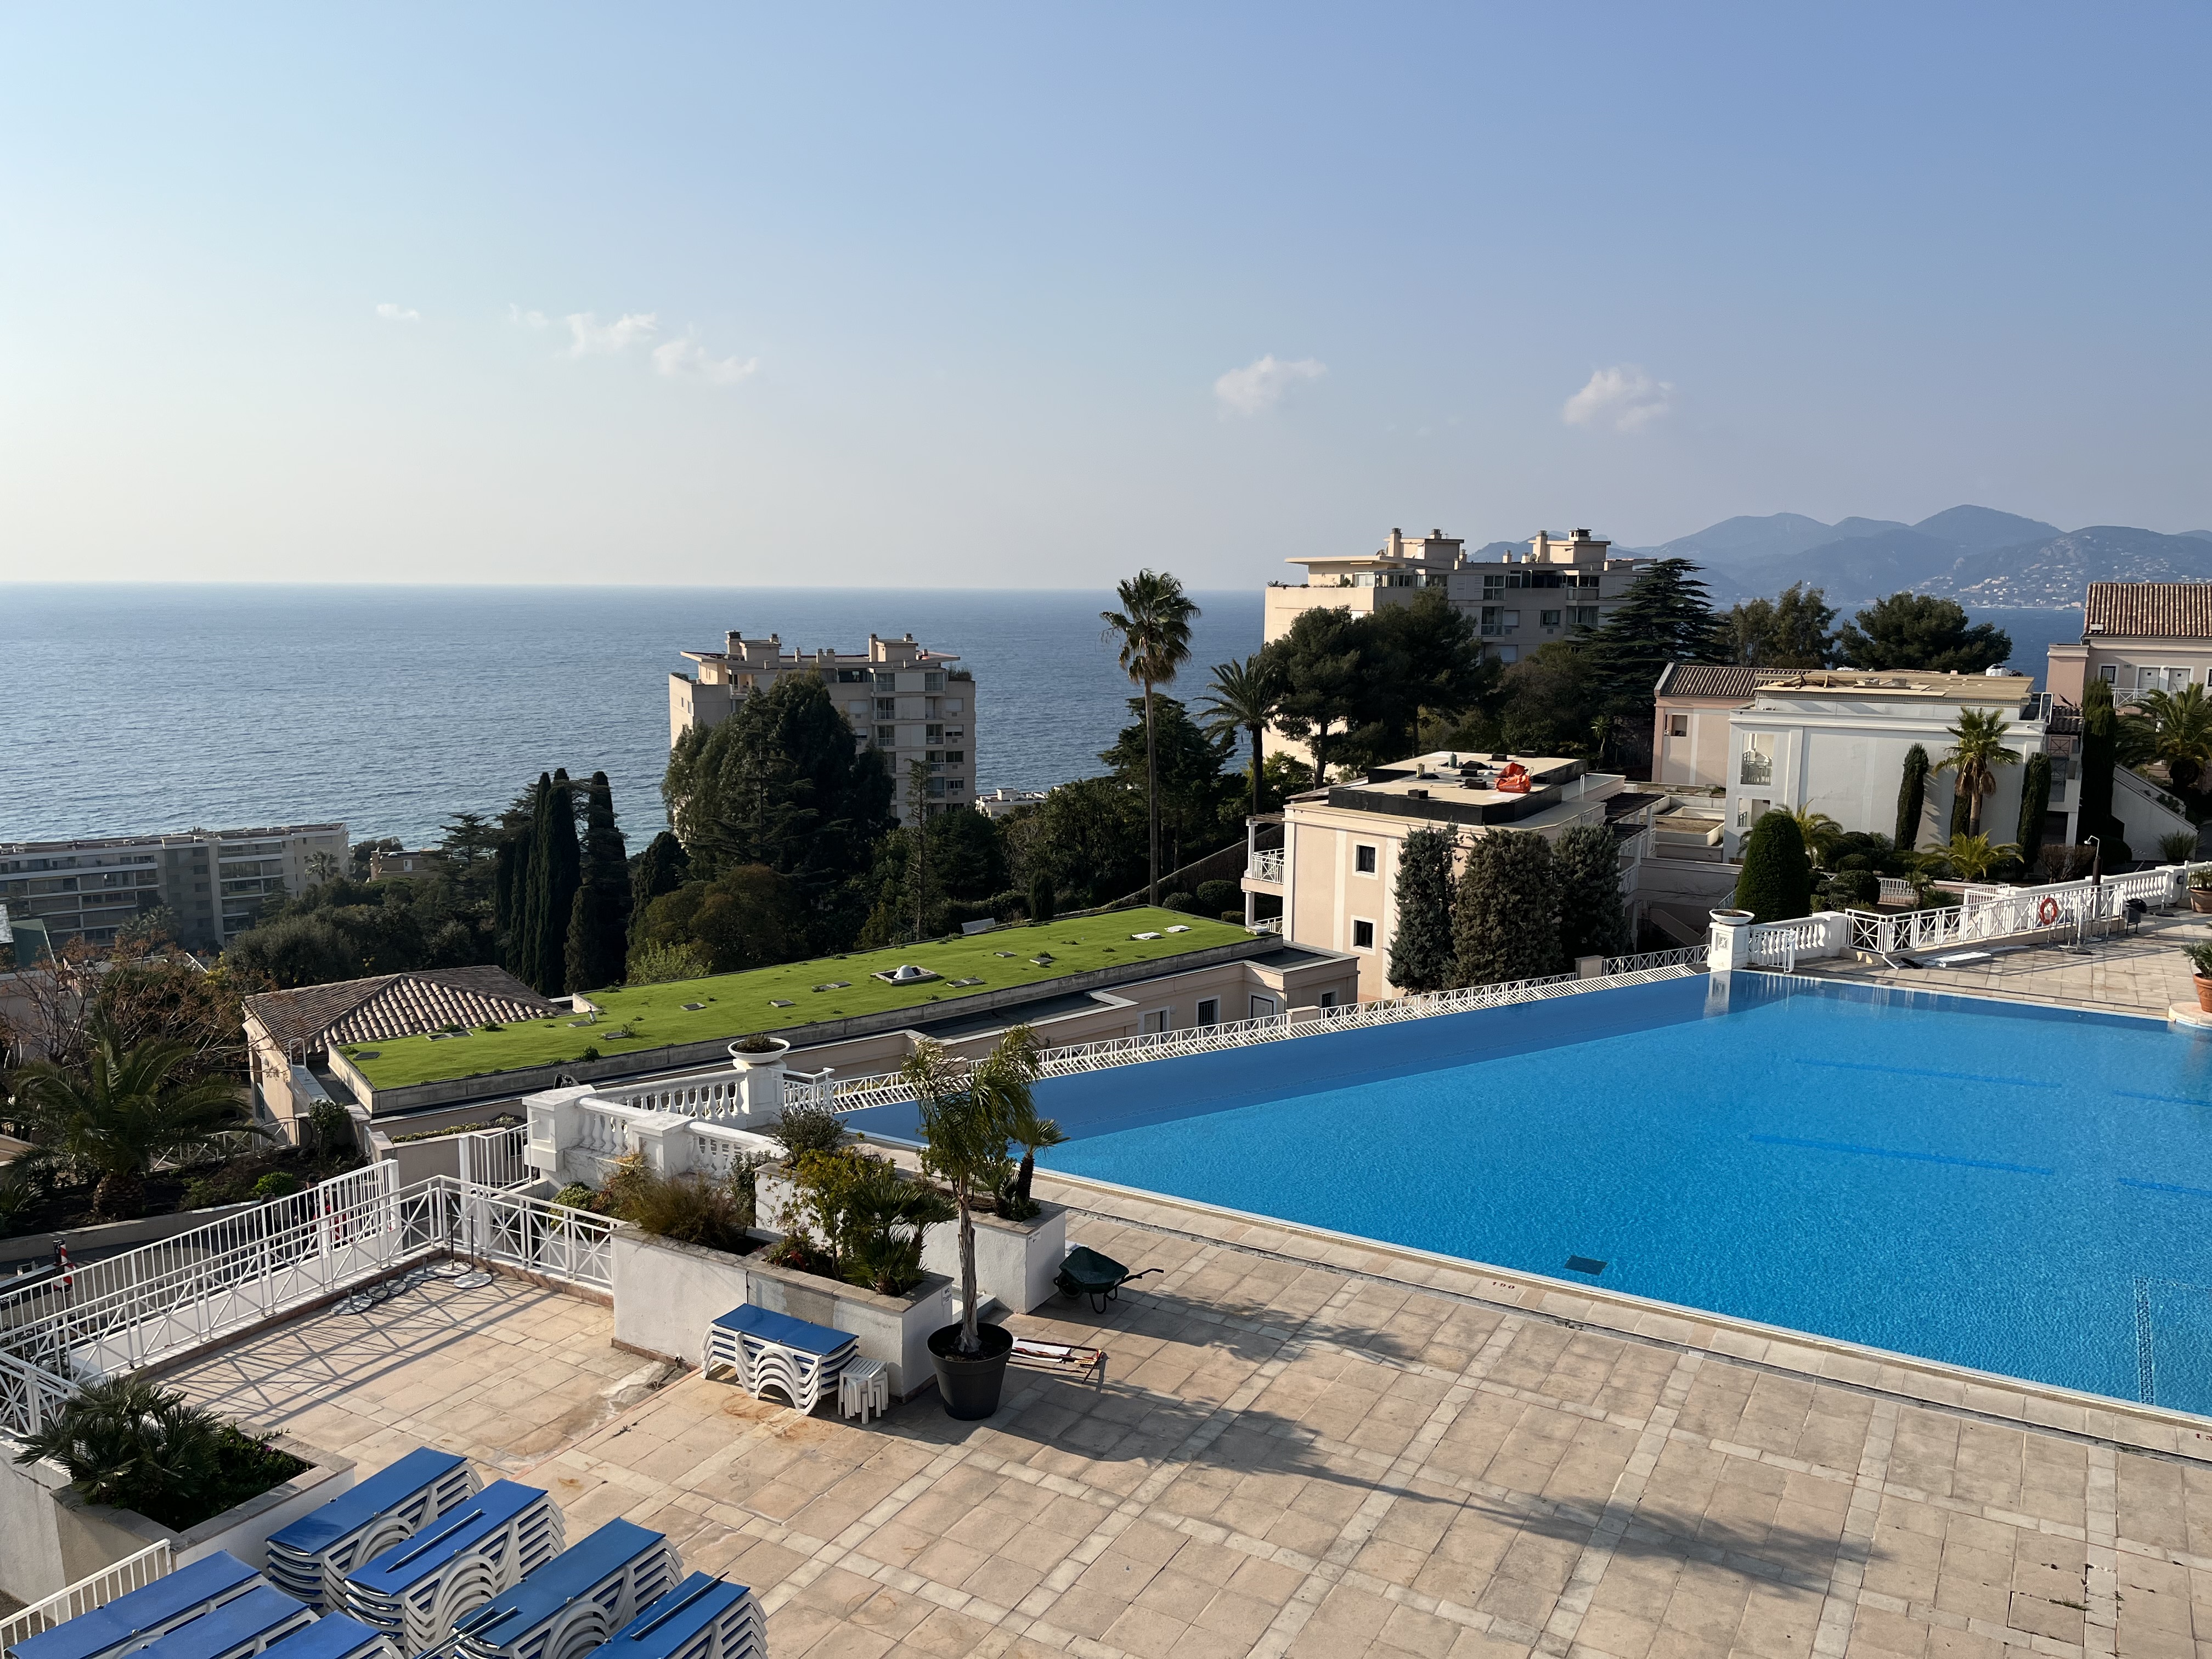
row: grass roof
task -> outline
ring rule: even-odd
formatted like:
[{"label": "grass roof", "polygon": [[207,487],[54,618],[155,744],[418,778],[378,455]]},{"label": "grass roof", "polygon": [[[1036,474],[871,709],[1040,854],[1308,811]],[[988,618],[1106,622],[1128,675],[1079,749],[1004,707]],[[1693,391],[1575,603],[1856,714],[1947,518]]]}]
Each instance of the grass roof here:
[{"label": "grass roof", "polygon": [[[896,1010],[953,1004],[968,996],[1036,986],[1103,968],[1158,960],[1248,939],[1243,927],[1163,909],[1138,908],[867,952],[856,952],[727,975],[588,994],[601,1012],[588,1024],[582,1014],[439,1036],[416,1036],[348,1047],[338,1051],[379,1090],[582,1060],[592,1048],[601,1057],[772,1031],[806,1039],[792,1027]],[[892,984],[872,976],[909,963],[938,976],[914,984]]]}]

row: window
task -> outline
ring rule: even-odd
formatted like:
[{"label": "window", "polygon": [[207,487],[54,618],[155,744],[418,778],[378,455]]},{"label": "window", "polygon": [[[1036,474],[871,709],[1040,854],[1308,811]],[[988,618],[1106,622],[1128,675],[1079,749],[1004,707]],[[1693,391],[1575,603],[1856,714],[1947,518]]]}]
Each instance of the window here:
[{"label": "window", "polygon": [[880,725],[876,726],[874,740],[878,747],[887,750],[896,747],[896,726]]},{"label": "window", "polygon": [[1671,713],[1668,715],[1667,735],[1671,738],[1685,737],[1688,735],[1688,715],[1685,713]]},{"label": "window", "polygon": [[845,709],[850,718],[857,721],[866,720],[871,714],[871,704],[866,701],[848,703]]},{"label": "window", "polygon": [[879,696],[874,699],[874,711],[878,719],[895,719],[897,712],[896,699],[892,697]]},{"label": "window", "polygon": [[942,692],[945,688],[945,674],[941,672],[927,672],[924,676],[924,690],[927,692]]},{"label": "window", "polygon": [[945,730],[941,724],[930,724],[926,726],[925,743],[933,744],[941,743],[944,739]]},{"label": "window", "polygon": [[948,793],[956,795],[965,793],[966,787],[966,780],[962,777],[955,776],[945,779],[945,787]]},{"label": "window", "polygon": [[894,691],[896,688],[896,677],[895,672],[878,671],[872,673],[872,684],[878,691]]},{"label": "window", "polygon": [[1318,1006],[1324,1009],[1333,1008],[1338,1006],[1338,994],[1333,990],[1326,990],[1319,994]]},{"label": "window", "polygon": [[1197,1004],[1196,1015],[1196,1024],[1200,1026],[1209,1026],[1219,1024],[1219,1000],[1215,998],[1200,999]]},{"label": "window", "polygon": [[1162,1009],[1145,1012],[1142,1016],[1142,1031],[1146,1034],[1164,1034],[1171,1029],[1171,1010]]},{"label": "window", "polygon": [[1354,950],[1370,951],[1374,948],[1375,925],[1371,921],[1354,919],[1352,924],[1352,945]]},{"label": "window", "polygon": [[1249,1018],[1255,1019],[1273,1018],[1279,1012],[1279,1005],[1275,996],[1254,994],[1249,996]]},{"label": "window", "polygon": [[1377,848],[1370,845],[1358,845],[1355,848],[1355,867],[1358,873],[1374,874],[1377,869]]},{"label": "window", "polygon": [[2139,666],[2136,670],[2136,685],[2139,691],[2159,690],[2178,692],[2189,684],[2190,671],[2185,667],[2172,667]]},{"label": "window", "polygon": [[2100,678],[2108,684],[2117,684],[2118,665],[2107,664],[2100,668]]},{"label": "window", "polygon": [[1739,782],[1747,785],[1764,785],[1771,783],[1775,739],[1772,733],[1747,733],[1746,744],[1740,763]]},{"label": "window", "polygon": [[963,704],[961,699],[950,698],[944,700],[943,708],[945,714],[958,714],[963,713]]},{"label": "window", "polygon": [[1547,610],[1540,611],[1540,624],[1547,628],[1556,628],[1561,624],[1562,611],[1559,610]]}]

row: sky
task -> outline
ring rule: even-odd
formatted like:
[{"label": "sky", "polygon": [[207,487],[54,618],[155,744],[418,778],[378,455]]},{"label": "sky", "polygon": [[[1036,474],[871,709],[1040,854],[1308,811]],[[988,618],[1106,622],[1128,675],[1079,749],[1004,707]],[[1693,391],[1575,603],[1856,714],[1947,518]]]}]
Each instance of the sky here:
[{"label": "sky", "polygon": [[1370,549],[1395,525],[1488,540],[1581,526],[1645,546],[1739,513],[1916,519],[1966,501],[2058,523],[2212,528],[2212,175],[2201,100],[2212,21],[2203,6],[1267,5],[10,7],[0,20],[0,580],[1097,586],[1143,564],[1216,588],[1281,575],[1284,557]]}]

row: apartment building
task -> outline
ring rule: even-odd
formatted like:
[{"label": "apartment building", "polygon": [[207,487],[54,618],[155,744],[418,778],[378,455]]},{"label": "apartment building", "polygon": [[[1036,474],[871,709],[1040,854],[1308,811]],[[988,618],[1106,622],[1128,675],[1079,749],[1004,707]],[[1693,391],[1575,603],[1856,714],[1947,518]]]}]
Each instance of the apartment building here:
[{"label": "apartment building", "polygon": [[2179,690],[2191,684],[2212,688],[2212,583],[2089,583],[2085,594],[2083,632],[2079,643],[2053,644],[2048,649],[2046,685],[2053,696],[2078,706],[2085,686],[2094,678],[2112,686],[2115,702],[2125,707],[2150,690]]},{"label": "apartment building", "polygon": [[196,830],[163,836],[0,843],[0,900],[13,915],[35,918],[56,945],[74,937],[97,945],[112,943],[122,926],[141,913],[164,906],[175,915],[177,942],[192,951],[219,951],[251,923],[260,905],[272,895],[301,893],[323,873],[317,855],[330,858],[331,874],[345,869],[349,848],[347,828],[341,823],[215,831]]},{"label": "apartment building", "polygon": [[1662,671],[1655,690],[1652,779],[1655,783],[1717,788],[1727,772],[1733,744],[1729,720],[1735,711],[1749,707],[1761,687],[1796,677],[1802,671],[1726,665],[1669,663]]},{"label": "apartment building", "polygon": [[1427,536],[1409,538],[1394,527],[1383,546],[1371,554],[1304,556],[1285,561],[1306,568],[1303,584],[1270,584],[1265,597],[1263,640],[1271,641],[1287,633],[1298,615],[1310,609],[1335,607],[1362,614],[1410,602],[1423,591],[1442,591],[1451,604],[1477,623],[1486,652],[1510,663],[1523,653],[1598,624],[1626,594],[1644,562],[1610,555],[1611,543],[1581,527],[1562,537],[1539,531],[1523,554],[1492,560],[1470,560],[1462,539],[1433,528]]},{"label": "apartment building", "polygon": [[[1280,812],[1248,820],[1248,863],[1243,881],[1248,926],[1256,925],[1259,900],[1280,900],[1282,938],[1301,947],[1349,955],[1357,963],[1361,1000],[1395,995],[1387,974],[1395,927],[1395,884],[1404,839],[1416,829],[1446,827],[1466,838],[1495,830],[1530,831],[1552,838],[1576,824],[1644,825],[1661,797],[1631,788],[1621,775],[1591,772],[1584,761],[1556,757],[1464,755],[1438,751],[1367,773],[1364,779],[1292,796]],[[1263,850],[1258,844],[1261,830],[1280,823],[1282,847]],[[1499,789],[1513,765],[1526,772],[1526,791]]]},{"label": "apartment building", "polygon": [[908,817],[910,767],[920,762],[927,770],[925,815],[975,806],[975,684],[956,654],[933,651],[917,644],[910,633],[895,641],[871,634],[865,653],[842,653],[824,647],[811,653],[785,652],[776,634],[750,641],[732,629],[722,652],[684,652],[680,654],[700,665],[696,676],[672,672],[669,687],[671,746],[689,729],[717,725],[745,697],[793,674],[818,674],[863,747],[872,746],[883,755],[896,784],[895,802],[902,823]]}]

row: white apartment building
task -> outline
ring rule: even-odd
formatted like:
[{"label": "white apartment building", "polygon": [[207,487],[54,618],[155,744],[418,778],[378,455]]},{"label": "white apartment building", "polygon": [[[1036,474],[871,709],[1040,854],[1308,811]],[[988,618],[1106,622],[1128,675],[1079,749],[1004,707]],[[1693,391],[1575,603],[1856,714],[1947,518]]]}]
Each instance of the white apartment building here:
[{"label": "white apartment building", "polygon": [[748,694],[766,690],[789,674],[818,674],[862,746],[881,752],[895,781],[895,806],[902,823],[908,818],[909,769],[917,762],[927,768],[926,815],[975,806],[975,684],[956,656],[918,646],[910,633],[896,641],[871,635],[866,653],[842,653],[823,647],[811,654],[783,651],[778,635],[750,641],[732,629],[722,652],[682,652],[700,666],[696,677],[672,672],[669,684],[671,747],[691,727],[719,725]]},{"label": "white apartment building", "polygon": [[142,912],[165,906],[177,917],[176,942],[193,951],[218,951],[251,924],[259,906],[271,895],[302,893],[316,876],[310,865],[319,853],[332,860],[331,874],[346,869],[349,848],[347,827],[340,823],[216,831],[197,830],[162,836],[0,843],[0,900],[15,917],[28,916],[42,923],[53,944],[77,937],[96,945],[112,943],[119,927]]},{"label": "white apartment building", "polygon": [[[1498,829],[1530,831],[1552,838],[1575,824],[1644,824],[1661,797],[1632,789],[1621,775],[1590,772],[1583,760],[1436,752],[1369,772],[1364,780],[1293,795],[1280,812],[1248,820],[1248,863],[1243,885],[1249,927],[1261,897],[1280,899],[1282,936],[1292,945],[1350,955],[1358,964],[1358,996],[1363,1000],[1395,995],[1388,976],[1389,951],[1395,930],[1395,884],[1404,839],[1417,828],[1456,828],[1463,839]],[[1531,787],[1524,794],[1496,788],[1505,767],[1516,762],[1528,772]],[[1279,823],[1284,837],[1280,849],[1260,849],[1260,829]]]},{"label": "white apartment building", "polygon": [[1610,556],[1610,542],[1581,527],[1563,537],[1539,531],[1524,555],[1495,561],[1469,561],[1462,539],[1433,528],[1427,537],[1410,538],[1394,527],[1384,546],[1371,554],[1296,556],[1285,562],[1306,568],[1304,584],[1270,584],[1264,599],[1263,642],[1280,638],[1304,610],[1335,607],[1362,614],[1409,602],[1424,590],[1442,590],[1453,605],[1476,623],[1486,653],[1509,663],[1528,650],[1598,624],[1626,592],[1644,561]]}]

